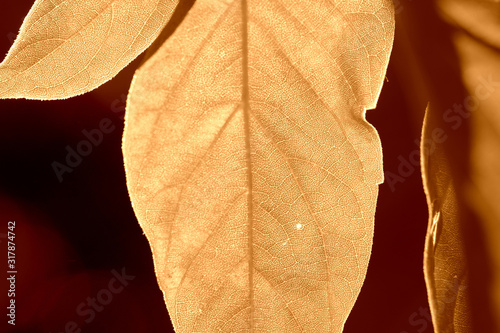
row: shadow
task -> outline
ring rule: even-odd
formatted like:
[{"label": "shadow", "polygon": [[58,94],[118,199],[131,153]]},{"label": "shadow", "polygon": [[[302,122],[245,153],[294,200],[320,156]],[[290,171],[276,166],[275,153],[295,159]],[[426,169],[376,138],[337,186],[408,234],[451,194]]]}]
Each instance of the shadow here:
[{"label": "shadow", "polygon": [[177,28],[182,22],[186,16],[189,11],[192,7],[196,0],[180,0],[180,1],[173,13],[171,18],[155,41],[151,45],[147,50],[140,63],[139,68],[156,53],[156,52],[170,36],[174,33]]}]

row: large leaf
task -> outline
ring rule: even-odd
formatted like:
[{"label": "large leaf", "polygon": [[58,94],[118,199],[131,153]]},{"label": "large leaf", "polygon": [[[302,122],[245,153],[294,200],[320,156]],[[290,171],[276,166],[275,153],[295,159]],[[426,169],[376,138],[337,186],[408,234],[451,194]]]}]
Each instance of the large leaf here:
[{"label": "large leaf", "polygon": [[376,106],[392,44],[394,24],[392,1],[297,1],[293,0],[253,1],[199,0],[172,37],[137,72],[129,94],[123,147],[129,190],[136,214],[153,250],[157,277],[174,325],[178,332],[229,332],[252,331],[285,332],[340,332],[362,286],[371,252],[374,213],[379,183],[383,181],[381,148],[377,133],[365,119],[365,110]]},{"label": "large leaf", "polygon": [[37,0],[25,19],[18,36],[4,61],[0,65],[0,98],[56,99],[67,98],[90,91],[112,78],[124,67],[148,47],[155,39],[168,21],[178,1],[174,0],[145,0],[141,1],[129,0]]}]

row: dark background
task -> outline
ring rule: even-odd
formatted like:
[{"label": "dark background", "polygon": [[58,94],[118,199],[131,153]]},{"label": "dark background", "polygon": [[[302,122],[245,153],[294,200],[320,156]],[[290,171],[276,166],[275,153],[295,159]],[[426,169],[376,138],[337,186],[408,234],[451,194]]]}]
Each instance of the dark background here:
[{"label": "dark background", "polygon": [[[2,309],[1,332],[66,332],[66,325],[72,321],[84,332],[168,332],[172,330],[161,292],[157,286],[149,245],[136,220],[128,198],[121,152],[121,136],[123,128],[124,100],[134,71],[140,63],[141,56],[116,77],[96,90],[81,96],[59,101],[0,100],[0,267],[5,273],[7,220],[16,220],[16,244],[17,268],[16,299],[17,313],[15,330],[8,326]],[[422,267],[425,231],[427,224],[427,211],[419,168],[392,188],[387,181],[381,185],[376,216],[373,252],[364,286],[346,325],[345,333],[377,332],[412,333],[432,332],[432,323],[423,314],[428,308]],[[425,104],[414,101],[407,85],[405,38],[397,36],[385,84],[376,110],[368,111],[368,119],[379,131],[383,147],[385,172],[397,174],[401,158],[408,160],[410,154],[419,148],[414,141],[418,140]],[[69,173],[64,173],[60,182],[53,169],[53,161],[65,164],[68,146],[74,149],[85,137],[82,132],[98,128],[101,119],[109,118],[115,128]],[[0,5],[0,54],[6,54],[24,18],[33,2],[25,0]],[[121,292],[114,295],[89,324],[83,320],[89,318],[76,313],[77,307],[106,290],[115,270],[134,277]],[[0,305],[3,310],[7,306],[5,292],[7,285],[2,277]],[[405,1],[396,7],[405,11],[414,4]]]}]

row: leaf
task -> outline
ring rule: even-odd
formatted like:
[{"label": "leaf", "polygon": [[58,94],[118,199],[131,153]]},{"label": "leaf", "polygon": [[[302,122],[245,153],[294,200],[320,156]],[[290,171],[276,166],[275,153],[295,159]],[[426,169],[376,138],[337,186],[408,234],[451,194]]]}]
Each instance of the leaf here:
[{"label": "leaf", "polygon": [[124,0],[88,0],[84,1],[68,0],[37,0],[25,19],[15,42],[0,66],[0,98],[55,99],[67,98],[87,92],[99,86],[113,77],[152,43],[168,21],[177,3],[173,0],[146,0],[142,1]]},{"label": "leaf", "polygon": [[438,141],[449,138],[449,134],[445,134],[442,125],[443,121],[433,117],[437,112],[430,107],[426,112],[422,137],[422,171],[429,210],[429,223],[426,237],[424,255],[424,268],[431,311],[435,332],[471,332],[472,327],[470,302],[468,298],[469,274],[467,267],[465,255],[465,247],[463,239],[463,225],[465,213],[460,206],[451,165],[445,150],[441,145],[433,148],[424,146],[426,142]]},{"label": "leaf", "polygon": [[445,43],[450,44],[453,54],[445,60],[447,65],[456,61],[453,77],[440,74],[444,79],[438,79],[441,87],[437,88],[425,117],[423,139],[435,143],[435,151],[424,153],[423,173],[430,215],[429,227],[427,235],[424,264],[435,332],[498,332],[500,304],[499,245],[500,238],[498,200],[500,196],[500,178],[498,172],[500,165],[499,109],[500,97],[500,39],[500,22],[498,18],[499,4],[485,1],[451,0],[439,0],[437,4],[437,11],[449,34]]},{"label": "leaf", "polygon": [[340,332],[364,281],[372,246],[374,216],[378,187],[383,178],[380,141],[375,130],[364,118],[366,109],[374,108],[381,88],[392,44],[394,24],[392,1],[300,2],[288,0],[263,1],[227,1],[201,0],[196,2],[183,23],[174,34],[136,73],[129,95],[123,146],[129,192],[136,214],[152,248],[157,276],[176,332],[255,331],[284,332]]}]

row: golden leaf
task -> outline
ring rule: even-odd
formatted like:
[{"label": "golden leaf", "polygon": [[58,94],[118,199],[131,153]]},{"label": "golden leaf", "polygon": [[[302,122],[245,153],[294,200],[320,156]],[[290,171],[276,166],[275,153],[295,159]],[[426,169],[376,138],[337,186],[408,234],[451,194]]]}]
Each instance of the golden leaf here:
[{"label": "golden leaf", "polygon": [[340,332],[362,286],[371,252],[374,213],[379,184],[383,180],[381,147],[377,133],[365,119],[365,109],[374,108],[379,95],[392,45],[394,24],[392,2],[387,0],[334,2],[324,1],[299,2],[290,0],[262,1],[199,0],[193,7],[177,31],[136,73],[129,95],[123,146],[128,186],[135,212],[152,248],[156,272],[168,309],[177,332],[253,331],[284,332]]},{"label": "golden leaf", "polygon": [[160,33],[170,17],[178,1],[170,0],[87,0],[83,1],[59,0],[37,0],[25,19],[18,36],[4,61],[0,65],[0,98],[55,99],[67,98],[87,92],[109,80],[150,45]]}]

